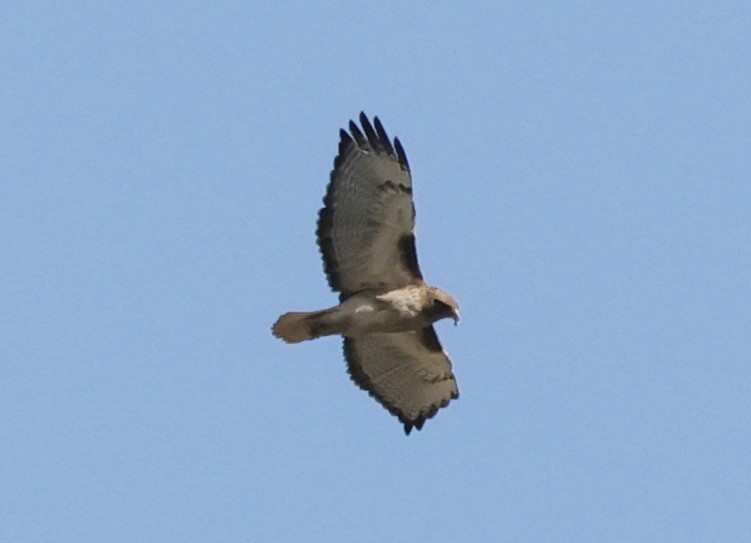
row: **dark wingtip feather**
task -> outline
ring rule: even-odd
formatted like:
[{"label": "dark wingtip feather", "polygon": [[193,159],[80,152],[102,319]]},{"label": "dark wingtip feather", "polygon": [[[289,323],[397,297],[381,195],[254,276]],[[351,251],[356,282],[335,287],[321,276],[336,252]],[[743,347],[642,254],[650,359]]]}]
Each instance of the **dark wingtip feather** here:
[{"label": "dark wingtip feather", "polygon": [[379,139],[378,135],[371,124],[367,116],[364,112],[361,112],[360,117],[360,122],[370,145],[375,151],[380,152],[384,152],[387,150],[383,142]]},{"label": "dark wingtip feather", "polygon": [[374,118],[374,124],[378,139],[384,147],[388,154],[395,157],[394,149],[390,140],[379,118],[376,115]]},{"label": "dark wingtip feather", "polygon": [[358,146],[363,147],[367,145],[367,140],[363,133],[360,129],[354,122],[355,121],[350,121],[349,125],[350,131],[356,142]]},{"label": "dark wingtip feather", "polygon": [[409,171],[409,164],[405,152],[399,139],[395,137],[394,141],[394,145],[396,149],[397,156],[400,163],[405,170]]},{"label": "dark wingtip feather", "polygon": [[[347,135],[347,140],[356,142],[357,146],[365,150],[373,150],[379,153],[385,153],[397,159],[402,169],[409,172],[409,165],[405,153],[400,141],[396,138],[392,141],[389,137],[378,116],[373,116],[373,124],[363,110],[359,115],[360,127],[352,120],[349,121],[349,129],[351,136],[343,130],[340,132]],[[342,142],[346,136],[342,135]]]},{"label": "dark wingtip feather", "polygon": [[431,415],[427,417],[420,417],[417,419],[412,421],[399,417],[404,426],[405,435],[409,435],[413,429],[420,431],[422,428],[427,418],[430,418]]},{"label": "dark wingtip feather", "polygon": [[366,126],[371,126],[368,118],[364,111],[361,111],[359,115],[359,120],[364,129]]}]

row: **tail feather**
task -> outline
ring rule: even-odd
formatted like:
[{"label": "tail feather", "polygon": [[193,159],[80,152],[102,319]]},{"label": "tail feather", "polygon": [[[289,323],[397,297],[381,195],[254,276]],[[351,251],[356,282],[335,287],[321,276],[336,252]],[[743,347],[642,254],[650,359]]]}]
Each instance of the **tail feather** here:
[{"label": "tail feather", "polygon": [[305,340],[309,340],[326,334],[322,328],[321,322],[318,318],[326,313],[326,311],[317,311],[313,312],[288,312],[281,316],[272,327],[272,334],[288,343],[298,343]]}]

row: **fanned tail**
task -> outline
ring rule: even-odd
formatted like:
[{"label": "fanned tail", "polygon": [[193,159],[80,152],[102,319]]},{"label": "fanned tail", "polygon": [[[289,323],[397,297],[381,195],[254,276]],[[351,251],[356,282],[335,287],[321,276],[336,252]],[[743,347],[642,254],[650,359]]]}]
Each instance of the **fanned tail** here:
[{"label": "fanned tail", "polygon": [[272,327],[272,332],[274,336],[283,340],[288,343],[297,343],[333,333],[327,330],[321,317],[328,313],[325,309],[324,311],[306,312],[289,312],[282,315]]}]

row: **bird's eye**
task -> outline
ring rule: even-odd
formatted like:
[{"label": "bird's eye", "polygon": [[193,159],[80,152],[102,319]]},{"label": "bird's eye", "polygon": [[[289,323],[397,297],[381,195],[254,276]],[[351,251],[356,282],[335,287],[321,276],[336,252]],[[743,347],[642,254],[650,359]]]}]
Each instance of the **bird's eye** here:
[{"label": "bird's eye", "polygon": [[450,312],[454,310],[449,305],[444,302],[440,300],[435,300],[435,305],[439,308],[444,311],[448,311]]}]

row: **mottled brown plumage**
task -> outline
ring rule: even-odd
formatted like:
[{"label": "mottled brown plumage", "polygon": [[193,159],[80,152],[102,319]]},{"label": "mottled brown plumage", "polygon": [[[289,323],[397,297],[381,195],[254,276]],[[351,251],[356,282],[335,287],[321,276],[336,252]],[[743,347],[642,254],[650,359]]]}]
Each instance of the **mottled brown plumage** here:
[{"label": "mottled brown plumage", "polygon": [[378,118],[372,124],[362,112],[360,118],[362,129],[350,120],[349,132],[341,130],[339,149],[318,221],[317,236],[327,278],[332,289],[340,294],[340,305],[321,311],[285,313],[272,327],[273,334],[291,344],[328,335],[344,335],[344,353],[351,378],[401,421],[407,434],[414,428],[421,429],[425,421],[459,395],[449,359],[438,339],[432,323],[444,318],[459,319],[458,304],[448,293],[425,283],[417,261],[414,232],[415,217],[410,170],[405,153],[398,139],[392,143]]}]

